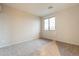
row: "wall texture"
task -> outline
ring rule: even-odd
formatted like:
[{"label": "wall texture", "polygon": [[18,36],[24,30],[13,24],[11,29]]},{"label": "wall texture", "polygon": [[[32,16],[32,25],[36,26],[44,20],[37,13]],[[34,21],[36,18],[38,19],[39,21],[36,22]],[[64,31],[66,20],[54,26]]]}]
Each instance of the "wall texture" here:
[{"label": "wall texture", "polygon": [[3,5],[3,8],[0,14],[0,47],[1,47],[14,44],[26,41],[29,41],[30,40],[39,38],[40,26],[40,21],[39,17],[33,15],[22,11],[18,10],[14,8]]},{"label": "wall texture", "polygon": [[69,43],[79,45],[79,6],[73,6],[75,7],[71,7],[63,10],[57,13],[56,14],[56,27],[57,39],[55,40],[57,40]]},{"label": "wall texture", "polygon": [[[55,40],[64,42],[74,44],[79,45],[79,6],[72,6],[72,7],[64,9],[58,12],[57,12],[54,14],[56,18],[56,31],[54,32],[55,31],[50,31],[44,32],[46,31],[41,30],[42,37],[45,38],[51,39]],[[42,24],[43,26],[43,23]],[[43,27],[42,28],[43,30]],[[54,37],[53,38],[53,36],[54,36]],[[55,36],[55,39],[54,38]]]}]

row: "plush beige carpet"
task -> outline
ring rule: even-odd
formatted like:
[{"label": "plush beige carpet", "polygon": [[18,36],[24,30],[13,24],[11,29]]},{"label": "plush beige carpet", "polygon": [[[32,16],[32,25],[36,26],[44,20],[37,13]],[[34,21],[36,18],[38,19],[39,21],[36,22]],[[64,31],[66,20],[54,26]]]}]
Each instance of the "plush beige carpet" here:
[{"label": "plush beige carpet", "polygon": [[79,46],[71,44],[69,44],[61,42],[56,42],[57,46],[58,46],[59,50],[61,56],[79,56]]},{"label": "plush beige carpet", "polygon": [[40,51],[41,51],[40,54],[40,55],[51,56],[79,56],[79,46],[71,44],[61,42],[55,41],[57,42],[52,41],[52,42],[43,47],[42,47]]},{"label": "plush beige carpet", "polygon": [[51,40],[37,39],[36,40],[32,40],[32,41],[25,42],[18,44],[10,46],[4,47],[5,48],[0,48],[0,56],[30,56],[39,55],[39,51],[41,48],[42,47],[50,42],[51,42]]},{"label": "plush beige carpet", "polygon": [[40,49],[40,55],[45,56],[60,56],[60,54],[59,50],[55,41],[53,41],[44,46]]},{"label": "plush beige carpet", "polygon": [[34,40],[26,42],[25,42],[18,44],[10,46],[4,47],[5,48],[0,48],[0,56],[79,56],[79,46],[69,44],[55,41],[43,39],[36,39],[38,40]]}]

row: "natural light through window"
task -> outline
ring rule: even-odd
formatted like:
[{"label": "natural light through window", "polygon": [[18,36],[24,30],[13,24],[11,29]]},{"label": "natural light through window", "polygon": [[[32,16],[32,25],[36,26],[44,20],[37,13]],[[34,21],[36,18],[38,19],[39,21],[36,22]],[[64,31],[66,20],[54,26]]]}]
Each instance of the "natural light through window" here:
[{"label": "natural light through window", "polygon": [[44,22],[44,29],[47,30],[55,30],[55,17],[51,17],[53,18],[45,19]]},{"label": "natural light through window", "polygon": [[48,30],[48,19],[45,19],[44,22],[44,29],[47,30]]},{"label": "natural light through window", "polygon": [[55,30],[55,17],[53,17],[49,19],[50,23],[49,21],[50,25],[49,23],[50,27],[50,30]]}]

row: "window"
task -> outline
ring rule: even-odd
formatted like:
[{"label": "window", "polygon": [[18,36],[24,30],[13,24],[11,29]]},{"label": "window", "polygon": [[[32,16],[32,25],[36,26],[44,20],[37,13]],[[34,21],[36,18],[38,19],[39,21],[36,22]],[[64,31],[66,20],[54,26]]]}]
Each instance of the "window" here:
[{"label": "window", "polygon": [[45,19],[44,22],[44,30],[55,30],[55,17],[51,17],[53,18]]},{"label": "window", "polygon": [[45,19],[44,22],[44,29],[47,30],[48,30],[48,19]]}]

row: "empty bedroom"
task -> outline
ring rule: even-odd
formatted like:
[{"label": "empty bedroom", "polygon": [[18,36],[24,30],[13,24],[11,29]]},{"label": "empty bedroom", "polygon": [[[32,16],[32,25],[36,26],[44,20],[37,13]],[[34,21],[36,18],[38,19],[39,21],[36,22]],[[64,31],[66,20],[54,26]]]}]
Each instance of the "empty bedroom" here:
[{"label": "empty bedroom", "polygon": [[79,4],[77,3],[0,3],[0,56],[79,56]]}]

